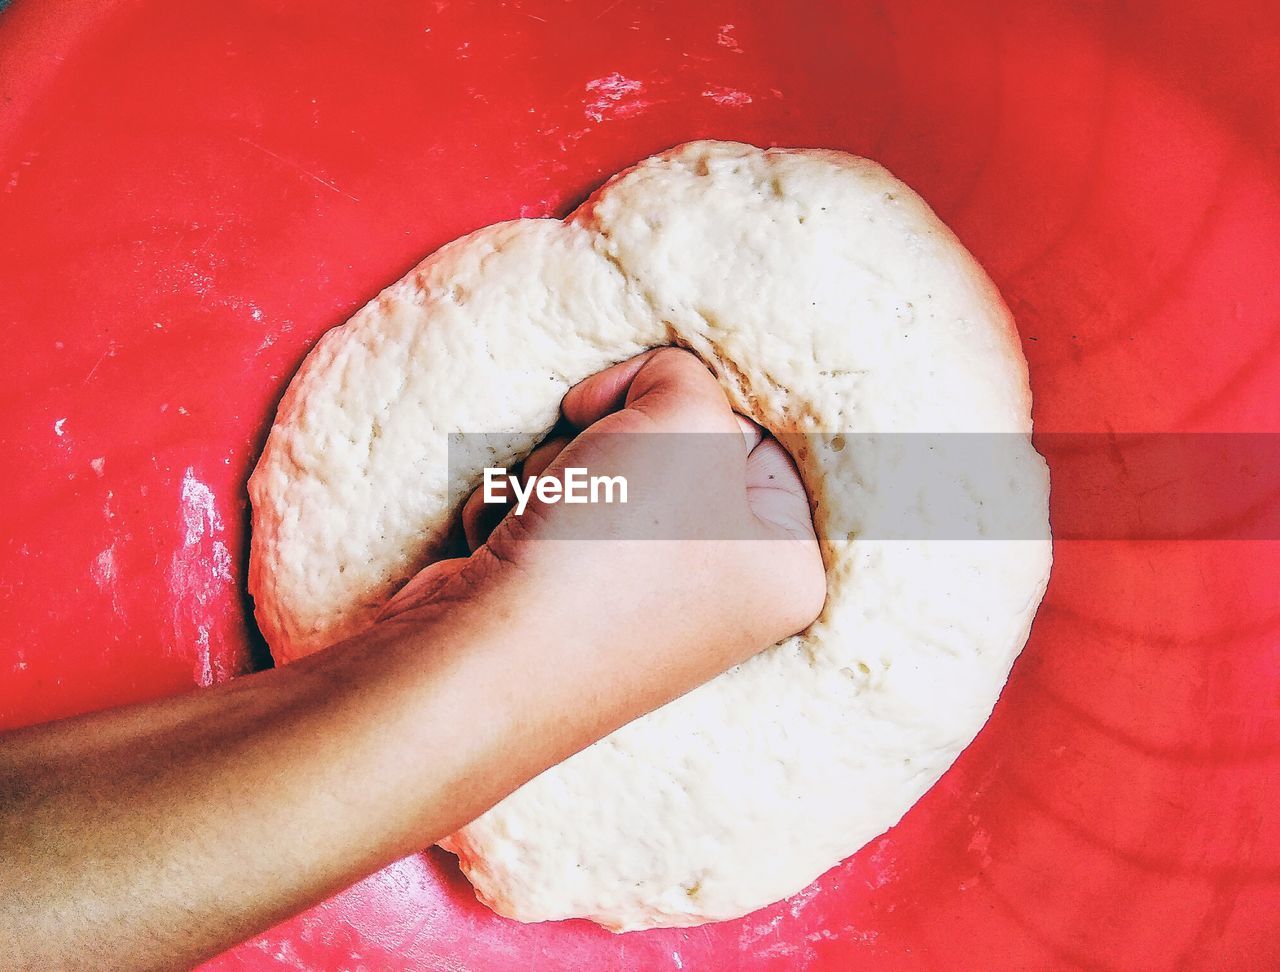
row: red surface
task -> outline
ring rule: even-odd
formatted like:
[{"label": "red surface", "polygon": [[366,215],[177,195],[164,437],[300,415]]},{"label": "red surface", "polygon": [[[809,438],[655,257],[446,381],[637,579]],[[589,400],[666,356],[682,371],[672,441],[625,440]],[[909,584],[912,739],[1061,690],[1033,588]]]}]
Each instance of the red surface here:
[{"label": "red surface", "polygon": [[[497,219],[563,212],[615,169],[677,142],[703,136],[842,148],[878,158],[919,189],[992,272],[1020,321],[1041,430],[1276,430],[1280,423],[1280,33],[1274,4],[912,4],[552,3],[122,2],[91,5],[20,1],[0,15],[0,389],[4,462],[0,493],[0,721],[15,725],[175,691],[247,670],[257,649],[243,602],[247,476],[285,382],[316,338],[443,241]],[[478,907],[448,856],[434,851],[407,860],[211,964],[212,969],[1041,969],[1256,969],[1280,967],[1280,554],[1275,543],[1065,542],[1030,643],[987,730],[902,824],[792,900],[734,923],[614,937],[582,922],[522,927]]]}]

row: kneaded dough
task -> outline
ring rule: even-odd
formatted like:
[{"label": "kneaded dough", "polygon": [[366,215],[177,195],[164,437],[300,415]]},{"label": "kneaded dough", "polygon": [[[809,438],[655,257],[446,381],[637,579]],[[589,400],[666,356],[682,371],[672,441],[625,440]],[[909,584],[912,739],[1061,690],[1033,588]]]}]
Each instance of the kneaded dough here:
[{"label": "kneaded dough", "polygon": [[[319,342],[291,384],[250,485],[254,514],[250,579],[259,621],[277,659],[285,662],[358,632],[397,588],[437,554],[459,497],[479,482],[480,465],[448,476],[445,436],[454,431],[500,432],[487,465],[516,463],[552,427],[563,393],[586,376],[655,345],[677,343],[693,350],[714,370],[735,407],[773,431],[793,453],[811,497],[828,577],[827,607],[811,627],[545,772],[445,841],[482,900],[502,914],[526,921],[585,917],[613,930],[689,925],[739,916],[796,892],[892,825],[942,774],[983,725],[1028,634],[1050,567],[1047,470],[1030,445],[1030,398],[1025,365],[1010,317],[992,284],[960,243],[913,192],[873,162],[834,151],[770,149],[707,140],[681,146],[619,174],[568,219],[519,220],[487,227],[444,247]],[[902,478],[891,475],[918,433],[1012,433],[1006,475],[959,483],[974,538],[893,539],[876,525],[902,513]],[[925,477],[908,507],[922,512],[955,500],[958,484]]]}]

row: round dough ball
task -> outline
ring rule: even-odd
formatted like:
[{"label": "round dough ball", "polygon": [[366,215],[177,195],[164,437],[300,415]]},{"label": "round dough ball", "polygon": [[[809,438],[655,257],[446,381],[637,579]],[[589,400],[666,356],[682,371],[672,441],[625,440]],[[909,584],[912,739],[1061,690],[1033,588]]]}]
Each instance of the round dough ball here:
[{"label": "round dough ball", "polygon": [[[1014,326],[994,287],[963,247],[914,193],[873,162],[836,152],[695,141],[648,160],[615,178],[567,220],[522,220],[488,227],[443,248],[320,342],[291,384],[250,485],[254,518],[250,582],[261,626],[278,660],[289,660],[358,632],[396,589],[437,553],[460,498],[479,482],[482,466],[517,462],[553,425],[563,392],[590,374],[652,346],[674,343],[693,349],[713,369],[736,408],[771,429],[793,453],[811,497],[828,577],[828,603],[814,625],[545,772],[445,841],[482,899],[501,914],[528,921],[585,916],[615,931],[733,918],[792,894],[889,827],[941,776],[985,722],[1028,632],[1050,568],[1047,470],[1030,445],[1030,393]],[[921,432],[964,457],[984,434],[999,433],[998,466],[942,476],[903,477],[918,457]],[[470,469],[445,468],[449,432],[502,432]],[[969,531],[960,539],[930,533],[942,516],[957,516]]]}]

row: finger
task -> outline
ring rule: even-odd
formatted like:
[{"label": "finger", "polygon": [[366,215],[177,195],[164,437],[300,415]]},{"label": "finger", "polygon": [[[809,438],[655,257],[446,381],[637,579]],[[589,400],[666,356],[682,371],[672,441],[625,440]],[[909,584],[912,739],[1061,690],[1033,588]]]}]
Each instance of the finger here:
[{"label": "finger", "polygon": [[483,489],[476,489],[468,498],[463,508],[461,519],[468,552],[473,552],[485,542],[492,531],[505,516],[511,506],[511,502],[495,503],[484,503]]},{"label": "finger", "polygon": [[747,461],[746,478],[748,502],[752,510],[759,519],[779,526],[798,538],[813,540],[815,536],[808,496],[796,466],[790,455],[776,439],[768,438],[754,449]]},{"label": "finger", "polygon": [[690,432],[727,432],[738,428],[727,398],[714,377],[702,361],[690,352],[673,348],[665,348],[657,351],[643,363],[632,379],[626,394],[625,407],[645,414],[656,423],[657,431]]},{"label": "finger", "polygon": [[735,412],[735,418],[742,432],[746,446],[746,451],[748,455],[759,445],[765,435],[762,427],[750,419]]},{"label": "finger", "polygon": [[569,390],[562,403],[562,411],[566,419],[579,429],[584,429],[607,414],[623,407],[631,381],[640,369],[659,349],[654,349],[619,363],[584,380]]},{"label": "finger", "polygon": [[542,474],[554,461],[569,443],[570,439],[566,436],[556,436],[545,441],[535,448],[524,461],[522,467],[522,475],[525,482]]},{"label": "finger", "polygon": [[375,617],[375,622],[385,620],[412,609],[426,602],[466,564],[466,559],[456,558],[434,562],[419,572],[386,603]]},{"label": "finger", "polygon": [[[461,520],[468,552],[473,552],[485,543],[489,536],[510,510],[513,504],[510,498],[504,503],[484,503],[483,490],[477,489],[469,496],[462,509]],[[540,443],[521,464],[520,472],[521,480],[525,483],[543,473],[570,441],[568,437],[558,436]]]}]

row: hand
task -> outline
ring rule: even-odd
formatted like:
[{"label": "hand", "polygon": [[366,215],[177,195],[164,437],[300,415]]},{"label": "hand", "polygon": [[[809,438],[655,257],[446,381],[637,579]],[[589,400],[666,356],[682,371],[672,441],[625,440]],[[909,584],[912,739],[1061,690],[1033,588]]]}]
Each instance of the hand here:
[{"label": "hand", "polygon": [[[632,486],[627,504],[572,506],[531,501],[520,518],[508,512],[496,525],[478,490],[464,506],[463,522],[471,556],[432,564],[413,579],[384,609],[383,619],[403,617],[434,601],[470,598],[494,589],[523,590],[523,602],[586,649],[576,672],[596,671],[612,684],[627,687],[626,700],[647,710],[809,625],[819,613],[825,597],[825,577],[805,492],[791,459],[778,442],[734,412],[709,371],[689,352],[663,348],[623,362],[580,383],[566,395],[562,411],[575,436],[558,436],[543,443],[522,464],[525,482],[541,476],[561,478],[568,466],[625,478]],[[681,458],[665,461],[655,450],[681,447],[675,433],[699,433]]]},{"label": "hand", "polygon": [[[825,579],[804,493],[785,450],[733,413],[709,373],[688,353],[662,350],[619,365],[575,387],[564,401],[565,418],[582,433],[541,446],[525,463],[525,475],[558,475],[570,464],[633,477],[642,489],[626,506],[533,506],[521,517],[507,516],[488,533],[475,500],[465,510],[473,554],[425,569],[388,607],[383,623],[295,663],[188,694],[37,726],[0,736],[0,838],[7,860],[0,872],[0,951],[11,968],[185,968],[303,909],[377,869],[456,830],[539,773],[635,718],[809,623],[822,607]],[[694,479],[676,483],[650,476],[672,438],[648,432],[709,432]]]}]

